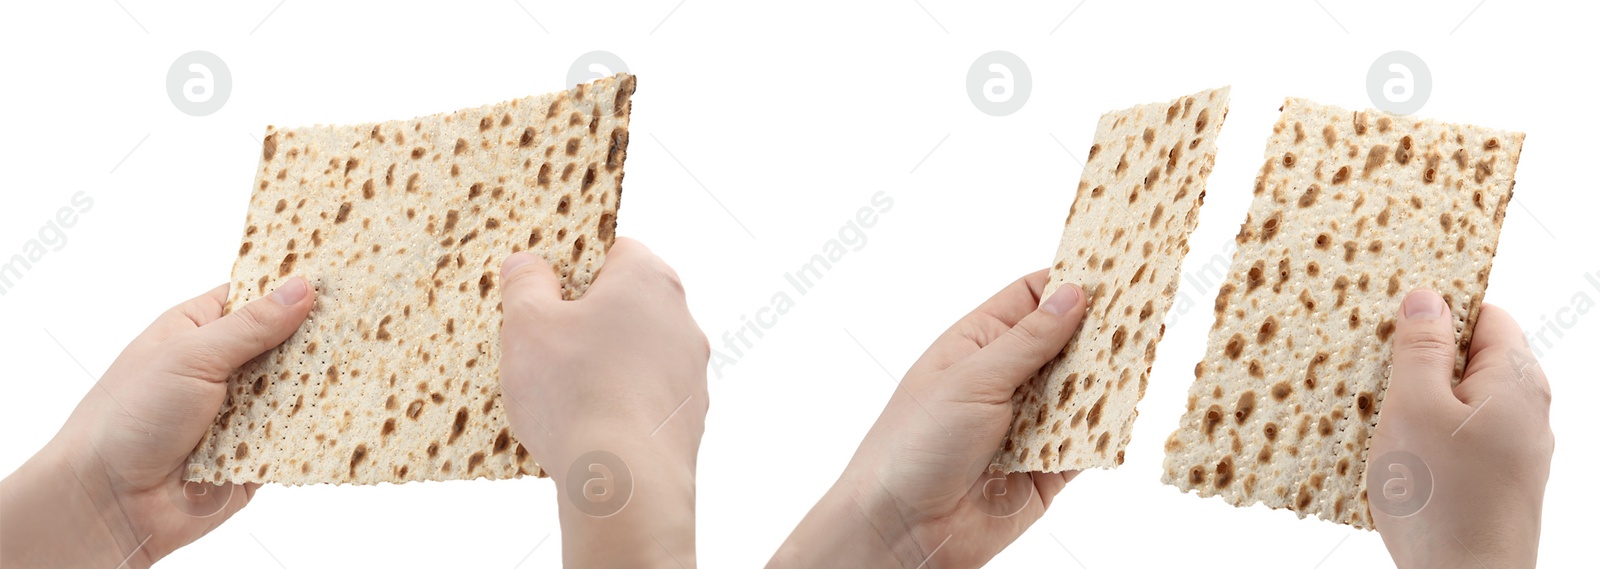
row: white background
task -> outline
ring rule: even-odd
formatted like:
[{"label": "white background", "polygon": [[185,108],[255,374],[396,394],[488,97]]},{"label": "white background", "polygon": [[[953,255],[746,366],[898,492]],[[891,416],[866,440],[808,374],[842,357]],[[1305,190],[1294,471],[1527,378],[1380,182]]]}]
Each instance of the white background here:
[{"label": "white background", "polygon": [[[1,473],[13,470],[46,441],[120,349],[162,310],[228,279],[265,125],[359,122],[411,117],[560,89],[573,58],[592,49],[615,52],[639,78],[619,233],[644,241],[682,273],[694,313],[714,344],[788,285],[782,277],[808,260],[879,190],[895,200],[860,250],[851,252],[735,365],[710,379],[713,400],[700,464],[699,557],[708,568],[760,565],[839,472],[905,370],[941,330],[1012,279],[1049,263],[1081,168],[1056,141],[1083,157],[1099,113],[1228,83],[1234,94],[1186,273],[1221,253],[1244,216],[1266,136],[1287,94],[1364,109],[1368,65],[1391,49],[1413,51],[1430,65],[1435,85],[1421,116],[1525,131],[1527,138],[1487,300],[1507,307],[1528,330],[1550,327],[1537,347],[1554,388],[1557,449],[1545,510],[1542,556],[1548,565],[1570,566],[1592,557],[1594,444],[1594,351],[1600,323],[1569,308],[1577,295],[1600,300],[1595,212],[1593,79],[1595,7],[1591,3],[1281,1],[1205,7],[1198,2],[829,2],[766,3],[694,0],[631,4],[489,0],[421,6],[266,0],[219,2],[11,2],[2,6],[0,260],[11,256],[81,190],[95,202],[54,250],[0,298]],[[1123,468],[1085,473],[993,566],[1374,567],[1390,564],[1378,535],[1262,508],[1238,509],[1158,484],[1161,444],[1174,425],[1211,319],[1207,309],[1172,314]],[[252,505],[220,529],[168,558],[166,567],[557,566],[560,558],[552,483],[530,479],[353,487],[263,488]],[[1028,63],[1035,85],[1023,110],[1003,119],[980,114],[967,99],[964,76],[978,54],[1009,50]],[[192,49],[217,53],[233,72],[233,93],[218,114],[196,118],[177,112],[164,91],[167,68]],[[1215,292],[1185,284],[1181,292],[1206,307]]]}]

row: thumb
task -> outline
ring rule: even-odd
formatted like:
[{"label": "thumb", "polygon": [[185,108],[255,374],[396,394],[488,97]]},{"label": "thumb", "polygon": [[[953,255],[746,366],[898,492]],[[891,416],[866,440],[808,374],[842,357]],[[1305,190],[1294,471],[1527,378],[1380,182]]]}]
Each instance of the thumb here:
[{"label": "thumb", "polygon": [[1059,354],[1078,328],[1085,311],[1084,293],[1077,284],[1065,283],[1034,311],[1023,318],[1007,332],[968,358],[962,365],[971,367],[977,377],[1008,399],[1015,390]]},{"label": "thumb", "polygon": [[560,280],[546,259],[539,255],[529,252],[517,252],[508,257],[502,266],[502,302],[508,319],[530,308],[549,302],[557,302],[563,300]]},{"label": "thumb", "polygon": [[206,380],[223,381],[236,369],[262,353],[279,345],[298,329],[312,308],[314,295],[308,283],[301,277],[293,277],[283,283],[267,296],[248,303],[244,307],[194,330],[195,352],[201,359]]},{"label": "thumb", "polygon": [[1431,290],[1419,289],[1406,296],[1400,309],[1393,339],[1393,361],[1389,385],[1383,399],[1383,414],[1387,415],[1393,410],[1405,415],[1431,412],[1459,402],[1453,394],[1451,385],[1458,350],[1451,312],[1443,298]]}]

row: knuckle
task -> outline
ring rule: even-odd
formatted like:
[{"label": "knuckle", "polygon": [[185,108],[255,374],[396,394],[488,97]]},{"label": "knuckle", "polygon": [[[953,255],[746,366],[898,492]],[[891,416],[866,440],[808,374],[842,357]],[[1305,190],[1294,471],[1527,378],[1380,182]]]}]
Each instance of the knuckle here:
[{"label": "knuckle", "polygon": [[1009,362],[1001,365],[979,365],[971,360],[966,360],[947,370],[954,378],[962,378],[961,381],[939,382],[938,387],[946,391],[936,400],[945,401],[975,401],[989,403],[997,403],[1010,400],[1015,390],[1002,387],[1011,385],[1017,373]]},{"label": "knuckle", "polygon": [[686,289],[676,274],[667,274],[665,281],[669,288],[676,293],[679,298],[686,298]]},{"label": "knuckle", "polygon": [[517,267],[511,271],[502,273],[501,277],[500,290],[502,298],[516,296],[512,291],[522,286],[527,279],[526,277],[530,270],[526,267]]},{"label": "knuckle", "polygon": [[581,316],[581,311],[556,307],[546,308],[529,303],[527,307],[513,315],[508,312],[503,323],[501,339],[503,345],[516,344],[527,349],[532,349],[540,353],[549,353],[567,343],[581,341],[575,338],[582,332],[584,320]]},{"label": "knuckle", "polygon": [[1034,272],[1017,279],[1012,286],[1016,286],[1028,291],[1037,299],[1043,300],[1043,292],[1049,281],[1049,269]]},{"label": "knuckle", "polygon": [[623,237],[619,237],[605,252],[605,265],[624,266],[631,266],[646,261],[652,256],[647,248],[635,240]]},{"label": "knuckle", "polygon": [[672,283],[680,289],[683,289],[681,277],[677,271],[663,262],[659,262],[657,270],[662,274]]},{"label": "knuckle", "polygon": [[260,303],[252,303],[243,310],[237,313],[238,330],[240,339],[252,346],[265,346],[271,343],[272,329],[266,310]]},{"label": "knuckle", "polygon": [[1453,363],[1458,348],[1452,334],[1448,332],[1429,328],[1412,329],[1395,337],[1395,347],[1397,351],[1432,359],[1447,359]]},{"label": "knuckle", "polygon": [[163,321],[178,322],[193,322],[199,325],[200,319],[199,320],[200,311],[193,306],[193,301],[191,301],[171,307],[160,315],[157,320],[159,322]]},{"label": "knuckle", "polygon": [[507,294],[502,299],[502,304],[504,316],[507,320],[515,320],[537,313],[538,307],[538,303],[527,295],[513,294]]},{"label": "knuckle", "polygon": [[649,285],[653,285],[674,292],[676,296],[682,298],[686,297],[686,290],[676,272],[663,263],[657,262],[646,265],[640,272],[640,277]]},{"label": "knuckle", "polygon": [[1035,353],[1044,351],[1048,348],[1050,331],[1048,323],[1036,318],[1029,317],[1024,319],[1010,329],[1008,335],[1025,351],[1029,353]]},{"label": "knuckle", "polygon": [[627,237],[617,237],[611,247],[612,250],[624,253],[629,253],[639,251],[648,251],[640,241]]},{"label": "knuckle", "polygon": [[1506,365],[1506,374],[1511,379],[1509,383],[1513,385],[1520,391],[1531,397],[1534,401],[1548,405],[1552,400],[1551,386],[1541,366],[1536,363],[1524,361],[1520,365],[1514,360],[1507,360]]},{"label": "knuckle", "polygon": [[1396,353],[1395,359],[1408,361],[1417,368],[1428,370],[1442,370],[1446,374],[1453,374],[1456,362],[1454,353],[1445,352],[1431,349]]},{"label": "knuckle", "polygon": [[957,337],[967,338],[982,346],[992,343],[994,338],[1001,336],[1004,332],[995,331],[974,318],[968,317],[958,321],[950,328],[950,333]]},{"label": "knuckle", "polygon": [[170,368],[175,375],[212,380],[221,380],[234,371],[225,354],[218,346],[195,335],[191,335],[176,343],[176,350],[172,350],[169,362]]},{"label": "knuckle", "polygon": [[1524,392],[1530,396],[1535,402],[1547,408],[1553,403],[1553,395],[1551,385],[1541,368],[1536,365],[1532,365],[1522,370],[1514,370],[1518,383]]},{"label": "knuckle", "polygon": [[501,291],[502,298],[524,296],[514,291],[519,291],[524,287],[531,286],[533,281],[539,274],[540,268],[530,263],[529,265],[518,267],[502,276]]}]

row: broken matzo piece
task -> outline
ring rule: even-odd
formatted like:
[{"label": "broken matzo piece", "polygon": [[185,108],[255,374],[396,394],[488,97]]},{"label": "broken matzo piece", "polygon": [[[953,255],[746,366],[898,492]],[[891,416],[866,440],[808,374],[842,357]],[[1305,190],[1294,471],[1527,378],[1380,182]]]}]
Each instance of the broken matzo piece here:
[{"label": "broken matzo piece", "polygon": [[1460,342],[1455,374],[1459,379],[1487,281],[1523,140],[1523,134],[1364,111],[1355,112],[1291,97],[1274,127],[1254,189],[1254,202],[1240,231],[1230,273],[1215,302],[1215,320],[1204,359],[1196,365],[1185,413],[1167,443],[1163,482],[1206,496],[1219,495],[1236,507],[1259,503],[1371,530],[1365,482],[1368,442],[1378,422],[1388,378],[1394,318],[1403,296],[1418,287],[1439,291],[1449,305]]},{"label": "broken matzo piece", "polygon": [[1043,297],[1047,298],[1064,282],[1078,283],[1086,293],[1088,307],[1080,328],[1063,352],[1016,392],[1013,401],[1017,411],[997,461],[1004,471],[1059,471],[1120,465],[1164,327],[1162,322],[1178,288],[1179,270],[1205,194],[1205,183],[1215,159],[1215,141],[1227,112],[1229,89],[1224,87],[1161,103],[1146,104],[1101,116]]}]

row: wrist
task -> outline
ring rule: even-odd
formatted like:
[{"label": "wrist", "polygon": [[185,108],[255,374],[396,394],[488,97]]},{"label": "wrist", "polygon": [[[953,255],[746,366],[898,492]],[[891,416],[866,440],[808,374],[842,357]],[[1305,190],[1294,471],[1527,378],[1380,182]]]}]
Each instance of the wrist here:
[{"label": "wrist", "polygon": [[669,420],[663,424],[643,425],[632,419],[626,421],[599,417],[583,417],[576,420],[554,421],[549,429],[540,424],[537,428],[517,431],[519,440],[528,449],[544,471],[552,475],[564,471],[589,453],[602,451],[625,457],[629,463],[640,462],[641,466],[679,468],[686,466],[692,469],[696,461],[698,449],[699,432],[688,432]]},{"label": "wrist", "polygon": [[582,452],[565,464],[547,470],[556,484],[565,562],[569,566],[695,567],[695,479],[693,461],[637,445],[611,445],[607,449]]},{"label": "wrist", "polygon": [[1535,567],[1540,532],[1537,514],[1531,517],[1519,515],[1517,519],[1475,517],[1470,527],[1449,527],[1421,523],[1425,520],[1408,519],[1398,524],[1390,521],[1382,535],[1398,569],[1441,567],[1471,567],[1483,564],[1494,567]]},{"label": "wrist", "polygon": [[21,567],[38,566],[98,566],[149,567],[157,558],[148,548],[147,536],[137,535],[119,497],[114,491],[110,474],[90,455],[74,456],[71,450],[75,446],[58,438],[49,443],[14,473],[0,482],[0,517],[12,520],[27,520],[27,523],[5,523],[0,531],[4,545],[0,565]]},{"label": "wrist", "polygon": [[894,496],[880,485],[865,479],[852,477],[847,471],[806,516],[774,555],[768,567],[791,569],[842,565],[872,567],[925,567],[929,551],[938,544],[922,544],[918,539],[918,523],[907,518]]}]

